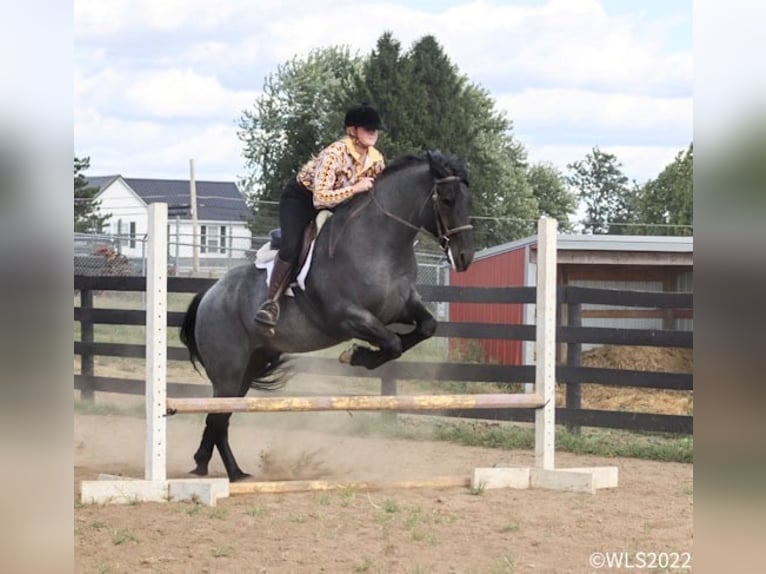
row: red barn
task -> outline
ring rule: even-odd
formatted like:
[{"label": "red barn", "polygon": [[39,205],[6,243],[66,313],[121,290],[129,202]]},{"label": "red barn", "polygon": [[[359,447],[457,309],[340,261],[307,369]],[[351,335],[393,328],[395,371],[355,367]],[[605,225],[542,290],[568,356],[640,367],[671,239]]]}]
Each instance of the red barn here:
[{"label": "red barn", "polygon": [[[558,235],[557,283],[587,287],[652,291],[692,291],[693,255],[693,237],[586,235]],[[458,286],[519,287],[536,285],[536,235],[477,252],[470,268],[462,274],[450,269],[449,284]],[[651,310],[617,310],[594,305],[584,305],[582,314],[583,326],[692,330],[692,318],[682,313],[671,317]],[[451,339],[450,352],[453,357],[503,364],[532,364],[534,342],[483,339],[479,340]],[[534,324],[534,305],[450,303],[448,321],[505,324]]]}]

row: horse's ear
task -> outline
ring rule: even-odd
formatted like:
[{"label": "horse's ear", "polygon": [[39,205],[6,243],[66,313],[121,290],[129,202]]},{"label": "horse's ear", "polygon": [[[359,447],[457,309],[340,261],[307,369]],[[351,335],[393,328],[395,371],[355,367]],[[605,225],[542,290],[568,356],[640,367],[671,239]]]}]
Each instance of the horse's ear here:
[{"label": "horse's ear", "polygon": [[438,178],[448,177],[449,173],[442,162],[440,160],[440,156],[434,155],[431,151],[427,150],[426,153],[429,162],[429,166],[431,174]]}]

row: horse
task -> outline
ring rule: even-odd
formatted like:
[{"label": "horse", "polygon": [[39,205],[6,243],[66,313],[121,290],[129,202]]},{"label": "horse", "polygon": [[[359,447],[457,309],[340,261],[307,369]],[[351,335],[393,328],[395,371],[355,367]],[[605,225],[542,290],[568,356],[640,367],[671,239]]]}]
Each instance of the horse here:
[{"label": "horse", "polygon": [[[372,370],[395,358],[435,333],[436,321],[416,290],[417,265],[414,247],[416,235],[422,228],[436,238],[456,271],[465,271],[474,259],[473,232],[470,220],[471,198],[465,164],[455,156],[438,152],[424,152],[400,157],[384,169],[369,192],[357,194],[336,208],[315,239],[311,265],[303,290],[293,287],[294,297],[282,296],[280,320],[270,335],[253,318],[267,294],[266,271],[250,263],[231,269],[208,289],[196,294],[183,318],[180,335],[195,369],[200,362],[213,386],[213,397],[243,397],[250,388],[273,390],[284,385],[286,359],[284,355],[314,351],[356,338],[374,347],[355,345],[341,354],[340,361]],[[230,482],[250,477],[237,464],[228,441],[229,413],[209,413],[191,473],[205,477],[214,450],[217,446]],[[402,334],[390,328],[394,324],[413,327]]]}]

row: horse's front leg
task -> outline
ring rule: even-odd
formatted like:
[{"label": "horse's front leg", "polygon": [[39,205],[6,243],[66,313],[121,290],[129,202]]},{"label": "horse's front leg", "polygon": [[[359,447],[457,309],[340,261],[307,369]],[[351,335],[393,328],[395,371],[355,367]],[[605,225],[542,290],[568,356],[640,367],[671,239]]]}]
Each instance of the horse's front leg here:
[{"label": "horse's front leg", "polygon": [[403,353],[424,340],[433,336],[436,330],[437,325],[437,321],[428,309],[423,303],[419,295],[413,291],[405,307],[405,309],[400,321],[403,323],[414,323],[415,327],[412,331],[400,336]]},{"label": "horse's front leg", "polygon": [[400,357],[403,351],[402,340],[400,336],[389,329],[368,311],[359,307],[349,307],[344,309],[344,316],[340,323],[343,329],[350,337],[364,340],[379,349],[375,350],[359,346],[355,346],[341,355],[340,360],[353,366],[363,366],[369,369],[373,369],[389,361]]}]

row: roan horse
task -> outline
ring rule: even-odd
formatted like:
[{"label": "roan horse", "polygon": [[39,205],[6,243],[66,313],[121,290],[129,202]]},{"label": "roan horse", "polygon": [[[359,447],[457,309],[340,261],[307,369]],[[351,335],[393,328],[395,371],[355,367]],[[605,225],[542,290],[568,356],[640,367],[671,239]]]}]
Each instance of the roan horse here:
[{"label": "roan horse", "polygon": [[[251,387],[271,390],[282,384],[284,353],[299,353],[325,348],[354,338],[366,341],[376,349],[356,345],[341,355],[341,361],[374,369],[435,334],[436,322],[416,291],[417,264],[414,249],[415,236],[421,228],[435,236],[458,272],[467,269],[473,258],[473,231],[469,221],[471,200],[465,168],[458,159],[438,152],[401,157],[384,170],[369,193],[359,194],[338,207],[317,236],[305,291],[294,288],[295,296],[282,298],[279,322],[270,338],[254,320],[254,314],[266,295],[266,272],[249,263],[232,269],[206,291],[196,294],[186,312],[181,329],[181,340],[188,347],[192,363],[199,359],[212,383],[214,397],[243,397]],[[235,460],[228,441],[229,413],[210,413],[196,454],[194,474],[206,476],[213,449],[217,447],[231,482],[247,477]],[[401,335],[386,325],[403,324],[415,327]]]}]

